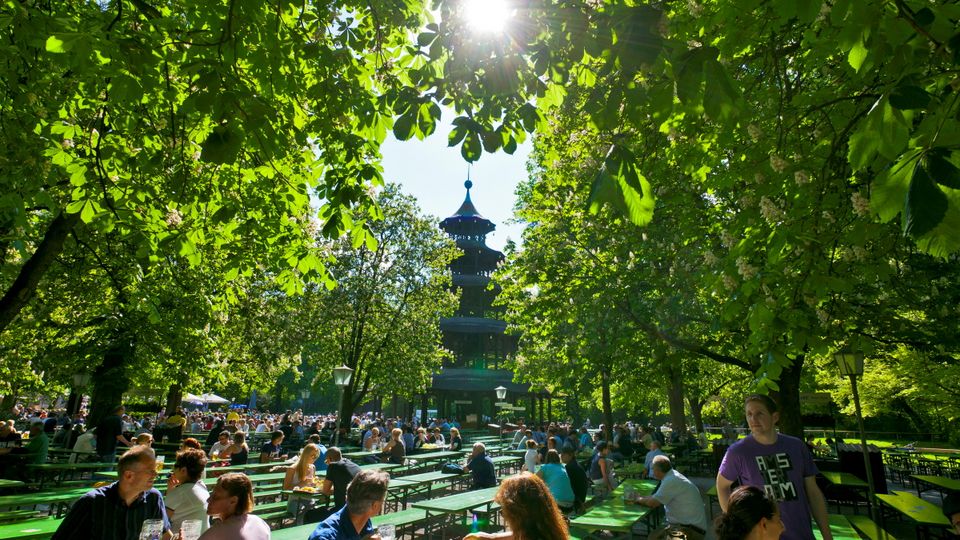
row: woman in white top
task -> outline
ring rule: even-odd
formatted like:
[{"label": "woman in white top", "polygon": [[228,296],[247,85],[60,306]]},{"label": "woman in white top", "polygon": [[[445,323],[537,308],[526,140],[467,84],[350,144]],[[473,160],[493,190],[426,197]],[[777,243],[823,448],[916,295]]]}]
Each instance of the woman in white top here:
[{"label": "woman in white top", "polygon": [[523,471],[527,471],[531,473],[535,473],[537,469],[536,469],[539,458],[538,445],[534,439],[528,439],[526,442],[526,451],[524,455],[524,464],[522,468]]},{"label": "woman in white top", "polygon": [[201,522],[201,532],[205,532],[209,527],[209,520],[207,516],[207,504],[209,493],[202,480],[207,460],[202,450],[189,448],[178,453],[171,475],[167,483],[167,490],[164,500],[168,517],[171,523],[171,529],[175,535],[179,534],[182,523],[187,520],[197,520]]},{"label": "woman in white top", "polygon": [[250,513],[254,507],[252,483],[246,475],[241,473],[229,473],[219,477],[214,491],[208,501],[207,514],[212,517],[219,517],[219,522],[211,526],[205,533],[201,535],[200,540],[270,540],[271,532],[269,525],[261,518]]},{"label": "woman in white top", "polygon": [[[319,447],[314,444],[307,444],[303,449],[300,455],[292,465],[287,468],[283,484],[283,490],[288,491],[296,488],[315,487],[316,483],[316,472],[314,463],[320,454]],[[298,517],[303,507],[312,503],[312,497],[305,498],[297,496],[290,496],[288,500],[287,511],[294,516]]]}]

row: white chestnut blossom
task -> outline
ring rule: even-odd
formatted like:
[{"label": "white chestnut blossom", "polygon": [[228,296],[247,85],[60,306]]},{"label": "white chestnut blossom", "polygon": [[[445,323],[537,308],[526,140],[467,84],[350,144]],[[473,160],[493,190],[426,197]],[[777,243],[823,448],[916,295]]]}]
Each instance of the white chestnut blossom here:
[{"label": "white chestnut blossom", "polygon": [[771,154],[770,159],[770,163],[771,167],[774,171],[778,173],[782,173],[790,165],[787,161],[781,157],[775,154]]},{"label": "white chestnut blossom", "polygon": [[807,172],[803,170],[799,170],[794,173],[794,178],[795,182],[799,185],[803,185],[809,183],[810,178]]},{"label": "white chestnut blossom", "polygon": [[756,142],[762,137],[763,131],[759,127],[754,124],[749,124],[747,127],[748,134],[753,141]]},{"label": "white chestnut blossom", "polygon": [[178,209],[172,209],[166,214],[165,220],[167,227],[171,228],[175,228],[181,225],[183,219],[181,214]]},{"label": "white chestnut blossom", "polygon": [[859,192],[856,192],[851,195],[851,200],[854,211],[859,217],[868,217],[871,212],[869,199]]}]

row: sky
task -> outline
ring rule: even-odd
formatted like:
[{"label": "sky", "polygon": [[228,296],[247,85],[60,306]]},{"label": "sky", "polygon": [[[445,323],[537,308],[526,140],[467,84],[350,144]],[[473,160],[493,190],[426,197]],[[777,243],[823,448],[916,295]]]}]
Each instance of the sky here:
[{"label": "sky", "polygon": [[[468,164],[461,156],[459,147],[447,147],[447,139],[455,113],[450,110],[444,110],[435,133],[423,141],[413,139],[401,142],[393,138],[391,133],[381,147],[385,181],[400,183],[404,192],[418,199],[422,212],[442,219],[453,215],[463,202],[466,193],[464,182],[467,178]],[[487,246],[501,251],[508,238],[520,245],[522,225],[506,223],[512,218],[516,185],[527,178],[526,161],[533,147],[529,137],[511,156],[501,151],[494,154],[484,153],[481,158],[470,166],[470,178],[473,183],[471,198],[478,212],[496,225],[496,230],[487,236]]]}]

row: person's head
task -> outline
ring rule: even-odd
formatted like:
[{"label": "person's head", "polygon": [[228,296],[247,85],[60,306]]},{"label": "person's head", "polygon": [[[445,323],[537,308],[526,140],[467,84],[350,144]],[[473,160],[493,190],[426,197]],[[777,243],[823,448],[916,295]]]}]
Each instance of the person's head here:
[{"label": "person's head", "polygon": [[225,446],[225,445],[229,444],[230,440],[230,433],[227,431],[221,431],[218,436],[220,444]]},{"label": "person's head", "polygon": [[198,440],[189,436],[181,441],[181,449],[184,450],[188,449],[192,449],[203,450]]},{"label": "person's head", "polygon": [[271,437],[271,443],[275,445],[279,445],[283,441],[284,437],[283,431],[277,430],[272,432]]},{"label": "person's head", "polygon": [[762,540],[777,540],[784,529],[777,504],[766,496],[762,490],[754,486],[745,486],[737,489],[730,496],[727,512],[720,515],[716,520],[714,525],[718,540],[741,540],[753,534],[755,538]]},{"label": "person's head", "polygon": [[949,494],[944,498],[942,510],[945,515],[951,523],[956,534],[960,535],[960,493],[953,492]]},{"label": "person's head", "polygon": [[373,427],[371,430],[371,437],[379,437],[380,433],[380,429],[377,427]]},{"label": "person's head", "polygon": [[218,516],[222,519],[226,519],[232,516],[246,514],[254,507],[253,496],[253,486],[248,477],[242,473],[228,473],[219,477],[213,492],[208,499],[207,515]]},{"label": "person's head", "polygon": [[135,444],[138,445],[152,446],[153,440],[153,436],[149,433],[143,433],[138,435],[135,440]]},{"label": "person's head", "polygon": [[342,453],[339,448],[334,446],[327,449],[326,459],[325,462],[329,464],[342,460]]},{"label": "person's head", "polygon": [[310,435],[307,439],[309,443],[319,445],[321,441],[320,439],[320,435],[315,433]]},{"label": "person's head", "polygon": [[661,448],[661,444],[659,441],[655,440],[650,442],[650,449],[653,450],[657,450]]},{"label": "person's head", "polygon": [[545,463],[549,464],[553,463],[554,464],[560,464],[560,455],[555,449],[551,449],[547,451],[545,459]]},{"label": "person's head", "polygon": [[425,428],[421,427],[418,427],[416,433],[417,431],[417,435],[422,436],[424,436],[426,432]]},{"label": "person's head", "polygon": [[117,415],[118,416],[123,416],[125,412],[125,408],[123,405],[119,405],[113,410],[113,414]]},{"label": "person's head", "polygon": [[458,429],[455,427],[450,428],[450,433],[451,439],[458,438],[460,437],[460,433]]},{"label": "person's head", "polygon": [[362,516],[371,517],[381,514],[387,493],[389,477],[385,472],[372,470],[361,470],[348,485],[346,496],[347,511],[353,516]]},{"label": "person's head", "polygon": [[769,396],[757,394],[752,394],[745,399],[745,411],[747,422],[753,435],[766,436],[773,434],[775,425],[779,419],[779,415],[776,404]]},{"label": "person's head", "polygon": [[545,483],[537,476],[524,472],[519,475],[511,476],[503,480],[494,499],[501,506],[501,513],[512,531],[515,538],[519,540],[531,540],[545,538],[568,538],[567,526],[555,501]]},{"label": "person's head", "polygon": [[31,437],[35,437],[39,435],[39,434],[43,432],[43,423],[32,423],[29,427],[29,432]]},{"label": "person's head", "polygon": [[596,444],[595,449],[596,452],[603,456],[607,455],[609,449],[606,441],[601,441]]},{"label": "person's head", "polygon": [[575,460],[576,458],[574,449],[570,446],[564,446],[560,454],[561,460],[565,465]]},{"label": "person's head", "polygon": [[177,453],[176,460],[173,466],[175,472],[179,471],[185,478],[189,482],[196,482],[200,480],[207,462],[207,458],[202,450],[189,448]]},{"label": "person's head", "polygon": [[533,439],[528,439],[525,444],[527,449],[533,449],[537,448],[537,442]]},{"label": "person's head", "polygon": [[158,474],[156,468],[156,456],[154,450],[148,446],[134,446],[123,454],[118,461],[118,476],[121,487],[135,491],[143,492],[151,489]]},{"label": "person's head", "polygon": [[473,455],[475,456],[484,454],[486,449],[484,443],[480,442],[476,442],[473,446]]},{"label": "person's head", "polygon": [[670,459],[665,455],[658,455],[653,458],[651,466],[653,475],[657,480],[661,480],[673,468]]},{"label": "person's head", "polygon": [[233,437],[233,444],[237,446],[241,446],[245,445],[245,434],[241,431],[237,431],[239,432],[234,433],[232,439]]}]

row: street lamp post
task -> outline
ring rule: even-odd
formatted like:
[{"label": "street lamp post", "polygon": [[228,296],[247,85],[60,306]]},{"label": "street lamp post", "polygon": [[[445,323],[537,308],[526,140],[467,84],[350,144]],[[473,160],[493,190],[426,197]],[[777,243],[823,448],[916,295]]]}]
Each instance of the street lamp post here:
[{"label": "street lamp post", "polygon": [[499,386],[494,389],[495,391],[498,402],[498,404],[496,405],[501,412],[501,417],[498,422],[499,428],[499,437],[502,441],[503,425],[502,408],[500,404],[506,399],[507,390],[504,386]]},{"label": "street lamp post", "polygon": [[303,389],[300,391],[301,399],[301,406],[306,409],[306,400],[309,398],[310,394],[310,390],[308,389]]},{"label": "street lamp post", "polygon": [[333,375],[334,383],[339,387],[339,399],[337,415],[336,429],[334,437],[334,445],[339,446],[339,432],[341,425],[341,417],[343,413],[342,409],[343,405],[343,398],[345,389],[350,383],[354,370],[344,365],[342,365],[333,369]]},{"label": "street lamp post", "polygon": [[845,349],[834,353],[834,359],[837,363],[841,375],[849,378],[859,427],[861,446],[864,462],[868,487],[868,503],[872,519],[877,522],[874,508],[875,488],[870,457],[865,435],[865,430],[857,384],[857,377],[864,374],[864,359],[862,354]]}]

